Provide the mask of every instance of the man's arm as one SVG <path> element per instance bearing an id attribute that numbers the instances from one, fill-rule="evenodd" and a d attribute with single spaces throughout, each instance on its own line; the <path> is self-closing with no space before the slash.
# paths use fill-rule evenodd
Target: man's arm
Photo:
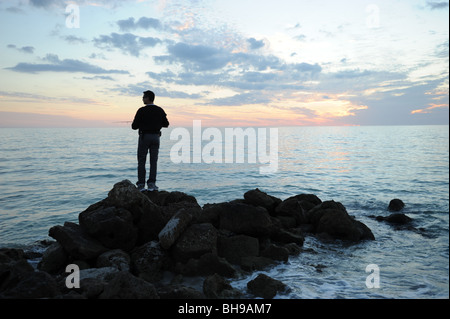
<path id="1" fill-rule="evenodd" d="M 139 126 L 140 122 L 140 114 L 139 110 L 138 110 L 133 121 L 131 126 L 133 130 L 138 130 L 140 125 Z"/>
<path id="2" fill-rule="evenodd" d="M 167 114 L 166 116 L 165 111 L 163 116 L 162 123 L 162 127 L 167 128 L 169 127 L 169 122 L 167 118 Z"/>

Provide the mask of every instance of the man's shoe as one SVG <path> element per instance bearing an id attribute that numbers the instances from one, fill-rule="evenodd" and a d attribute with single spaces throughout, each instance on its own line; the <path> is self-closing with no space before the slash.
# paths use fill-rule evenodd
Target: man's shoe
<path id="1" fill-rule="evenodd" d="M 145 185 L 137 185 L 137 189 L 142 192 L 143 191 L 147 190 L 145 189 Z"/>
<path id="2" fill-rule="evenodd" d="M 148 186 L 148 191 L 158 191 L 159 188 L 154 184 L 156 183 L 149 183 Z"/>

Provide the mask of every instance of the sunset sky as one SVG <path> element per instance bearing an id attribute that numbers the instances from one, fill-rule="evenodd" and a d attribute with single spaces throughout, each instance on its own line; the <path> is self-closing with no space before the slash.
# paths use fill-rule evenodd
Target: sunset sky
<path id="1" fill-rule="evenodd" d="M 40 0 L 2 0 L 0 6 L 0 127 L 47 126 L 104 126 L 127 125 L 142 104 L 142 92 L 150 89 L 156 93 L 156 103 L 165 109 L 172 126 L 191 126 L 193 120 L 202 120 L 205 126 L 372 125 L 449 124 L 449 1 L 433 0 L 345 0 L 341 1 L 307 0 L 123 0 L 84 0 L 74 1 Z"/>

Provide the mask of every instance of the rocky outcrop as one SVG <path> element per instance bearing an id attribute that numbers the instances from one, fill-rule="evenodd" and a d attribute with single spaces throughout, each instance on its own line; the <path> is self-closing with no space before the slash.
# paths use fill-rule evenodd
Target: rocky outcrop
<path id="1" fill-rule="evenodd" d="M 307 212 L 307 219 L 313 226 L 313 233 L 324 235 L 333 239 L 341 239 L 356 242 L 360 240 L 374 240 L 375 238 L 370 229 L 364 224 L 356 220 L 349 215 L 342 204 L 334 201 L 326 201 L 314 207 Z"/>
<path id="2" fill-rule="evenodd" d="M 114 185 L 106 198 L 90 206 L 78 216 L 78 224 L 69 222 L 50 228 L 49 236 L 56 240 L 45 250 L 36 272 L 27 262 L 22 250 L 0 250 L 0 298 L 59 298 L 120 299 L 197 298 L 238 298 L 245 294 L 231 287 L 228 281 L 240 274 L 266 269 L 276 264 L 288 261 L 289 256 L 299 254 L 306 235 L 317 235 L 321 238 L 357 243 L 362 240 L 373 240 L 374 236 L 368 227 L 349 215 L 342 204 L 332 201 L 322 202 L 317 196 L 310 194 L 301 194 L 282 200 L 256 189 L 246 192 L 243 198 L 221 203 L 209 204 L 200 207 L 194 197 L 178 191 L 140 192 L 130 181 L 123 181 Z M 262 274 L 248 283 L 248 293 L 256 297 L 271 298 L 287 289 L 284 284 Z M 199 276 L 204 279 L 202 291 L 184 285 L 179 281 L 165 282 L 168 273 L 176 277 Z M 67 265 L 75 265 L 80 269 L 79 278 L 80 287 L 67 285 Z"/>

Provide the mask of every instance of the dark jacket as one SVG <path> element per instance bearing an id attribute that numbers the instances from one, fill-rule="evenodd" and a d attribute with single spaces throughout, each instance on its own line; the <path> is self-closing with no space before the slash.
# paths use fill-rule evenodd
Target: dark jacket
<path id="1" fill-rule="evenodd" d="M 166 114 L 162 108 L 156 105 L 146 105 L 138 110 L 133 121 L 132 126 L 132 130 L 139 130 L 139 134 L 146 133 L 153 133 L 155 134 L 160 133 L 161 127 L 169 127 L 169 122 Z"/>

